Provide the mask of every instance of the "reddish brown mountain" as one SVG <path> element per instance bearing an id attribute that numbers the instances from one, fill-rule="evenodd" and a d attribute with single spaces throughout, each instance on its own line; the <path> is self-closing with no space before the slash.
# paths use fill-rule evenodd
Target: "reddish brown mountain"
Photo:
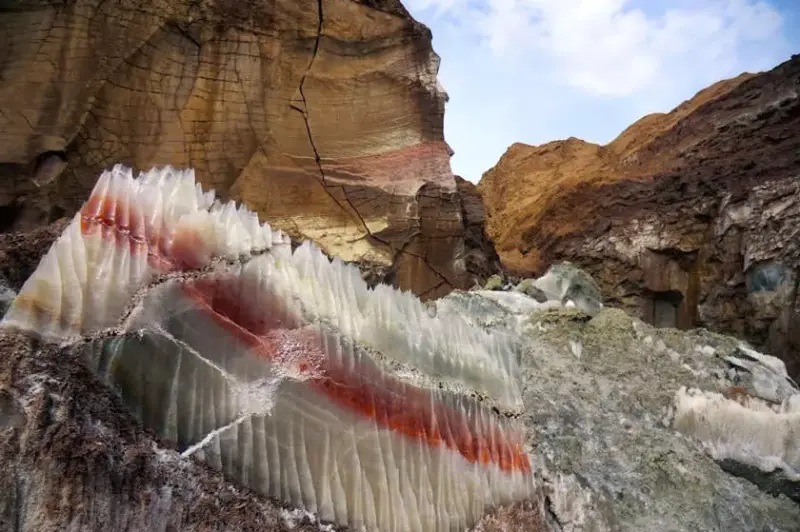
<path id="1" fill-rule="evenodd" d="M 701 326 L 738 335 L 785 357 L 796 376 L 800 371 L 800 300 L 797 289 L 800 278 L 800 55 L 772 70 L 758 75 L 745 74 L 713 85 L 669 113 L 645 116 L 604 147 L 572 138 L 539 146 L 514 144 L 478 184 L 487 207 L 488 230 L 506 267 L 518 274 L 536 274 L 555 261 L 567 259 L 582 265 L 599 280 L 611 302 L 635 311 L 651 322 L 682 327 Z"/>

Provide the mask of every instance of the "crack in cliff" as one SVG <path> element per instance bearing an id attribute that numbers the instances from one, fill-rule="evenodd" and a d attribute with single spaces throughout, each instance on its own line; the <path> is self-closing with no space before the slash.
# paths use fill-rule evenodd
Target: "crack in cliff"
<path id="1" fill-rule="evenodd" d="M 435 292 L 436 290 L 445 285 L 449 285 L 449 282 L 443 279 L 428 289 L 420 293 L 418 297 L 421 299 L 423 299 L 430 294 Z"/>
<path id="2" fill-rule="evenodd" d="M 25 122 L 28 126 L 32 132 L 36 133 L 36 129 L 32 123 L 25 114 L 23 110 L 18 110 L 17 113 Z"/>
<path id="3" fill-rule="evenodd" d="M 301 79 L 298 90 L 303 105 L 303 109 L 290 103 L 290 108 L 300 113 L 303 118 L 309 142 L 314 154 L 314 158 L 320 175 L 321 182 L 323 189 L 326 193 L 343 211 L 347 212 L 348 210 L 333 194 L 330 190 L 324 170 L 319 152 L 314 139 L 310 125 L 308 111 L 309 107 L 307 98 L 305 94 L 305 85 L 308 74 L 311 70 L 318 54 L 321 41 L 324 19 L 323 0 L 317 0 L 318 14 L 318 20 L 317 33 L 310 61 L 306 70 Z M 347 195 L 346 190 L 341 186 L 342 193 L 345 201 L 348 205 L 353 214 L 361 224 L 368 237 L 374 238 L 384 244 L 389 245 L 373 235 L 362 216 L 357 210 Z"/>
<path id="4" fill-rule="evenodd" d="M 168 23 L 167 27 L 173 28 L 177 33 L 186 39 L 190 42 L 197 48 L 198 52 L 202 49 L 201 43 L 193 36 L 191 34 L 188 29 L 183 27 L 178 23 Z M 183 67 L 185 70 L 185 63 Z"/>
<path id="5" fill-rule="evenodd" d="M 188 29 L 177 23 L 172 23 L 170 27 L 174 29 L 177 33 L 189 42 L 192 46 L 196 48 L 197 59 L 194 63 L 193 68 L 193 72 L 190 76 L 187 70 L 192 63 L 191 56 L 188 60 L 184 60 L 181 66 L 178 89 L 173 97 L 173 105 L 176 115 L 178 126 L 184 138 L 188 138 L 187 130 L 184 123 L 183 115 L 186 105 L 191 98 L 196 89 L 200 71 L 200 66 L 202 55 L 202 44 L 191 35 Z M 186 91 L 181 103 L 178 100 L 184 81 L 191 78 L 191 87 Z M 183 151 L 186 158 L 190 157 L 190 151 L 184 143 Z"/>
<path id="6" fill-rule="evenodd" d="M 308 102 L 305 92 L 305 83 L 308 75 L 312 68 L 318 54 L 321 41 L 324 19 L 323 0 L 317 0 L 318 12 L 318 22 L 316 39 L 308 66 L 300 81 L 298 90 L 303 108 L 290 103 L 290 108 L 300 113 L 303 119 L 309 142 L 314 154 L 314 158 L 320 177 L 320 181 L 324 191 L 344 212 L 351 212 L 356 222 L 362 226 L 365 233 L 365 238 L 373 240 L 393 251 L 391 270 L 395 270 L 398 258 L 403 254 L 407 254 L 420 260 L 427 266 L 430 271 L 441 280 L 436 286 L 425 291 L 425 294 L 443 285 L 454 286 L 447 278 L 432 266 L 428 262 L 423 256 L 409 252 L 405 249 L 416 235 L 413 236 L 398 250 L 389 242 L 379 237 L 370 230 L 364 218 L 355 206 L 350 198 L 344 185 L 335 185 L 341 190 L 345 206 L 331 191 L 332 186 L 328 184 L 321 157 L 315 142 L 309 121 Z"/>

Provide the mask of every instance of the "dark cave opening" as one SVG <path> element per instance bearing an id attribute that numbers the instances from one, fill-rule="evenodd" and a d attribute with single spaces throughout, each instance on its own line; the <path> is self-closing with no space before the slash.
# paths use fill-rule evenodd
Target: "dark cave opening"
<path id="1" fill-rule="evenodd" d="M 680 291 L 670 290 L 671 291 L 653 292 L 650 295 L 648 321 L 654 326 L 660 328 L 678 328 L 679 310 L 684 296 Z"/>
<path id="2" fill-rule="evenodd" d="M 10 231 L 13 227 L 22 210 L 22 206 L 17 202 L 15 201 L 9 204 L 0 206 L 0 233 L 4 233 Z"/>

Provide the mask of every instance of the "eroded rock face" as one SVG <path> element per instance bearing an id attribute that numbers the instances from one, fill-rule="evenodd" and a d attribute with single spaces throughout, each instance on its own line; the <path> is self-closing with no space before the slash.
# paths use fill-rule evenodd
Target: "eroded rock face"
<path id="1" fill-rule="evenodd" d="M 229 527 L 241 530 L 341 530 L 341 526 L 320 521 L 334 499 L 344 504 L 350 519 L 381 507 L 379 530 L 430 530 L 413 523 L 413 501 L 446 494 L 425 517 L 447 516 L 452 530 L 463 530 L 462 517 L 486 496 L 495 497 L 516 482 L 503 468 L 465 507 L 456 501 L 498 460 L 509 466 L 527 459 L 532 479 L 523 474 L 527 497 L 490 509 L 472 524 L 475 531 L 563 532 L 598 531 L 768 530 L 793 532 L 800 521 L 800 508 L 786 497 L 797 497 L 797 445 L 769 438 L 795 428 L 800 394 L 780 361 L 753 351 L 732 338 L 701 331 L 655 329 L 617 309 L 601 309 L 593 316 L 555 300 L 542 303 L 521 290 L 456 292 L 426 305 L 383 286 L 367 291 L 354 268 L 329 260 L 306 244 L 292 250 L 280 233 L 257 223 L 248 211 L 208 203 L 212 198 L 190 187 L 176 187 L 177 171 L 163 187 L 175 193 L 152 196 L 147 187 L 103 186 L 68 227 L 23 286 L 0 330 L 0 459 L 6 467 L 0 481 L 0 527 L 18 530 L 200 530 Z M 760 428 L 748 418 L 734 427 L 716 422 L 712 411 L 690 417 L 705 405 L 680 403 L 686 386 L 763 403 L 758 409 L 767 416 Z M 44 253 L 52 240 L 13 238 L 6 269 L 27 268 L 29 259 Z M 377 504 L 368 505 L 388 481 L 399 482 L 409 474 L 431 481 L 426 490 L 394 490 Z M 524 455 L 501 450 L 513 432 L 491 432 L 491 426 L 523 427 Z M 317 509 L 315 514 L 246 492 L 242 484 L 258 491 L 276 481 L 278 499 Z M 505 349 L 500 338 L 513 339 L 522 356 L 503 360 Z M 134 305 L 108 305 L 106 296 L 132 293 Z M 137 210 L 162 204 L 162 215 L 138 221 Z M 715 438 L 731 448 L 757 452 L 714 454 Z M 335 465 L 339 476 L 320 477 L 320 464 Z M 329 461 L 304 460 L 327 448 Z M 369 439 L 394 424 L 377 446 Z M 138 192 L 138 201 L 119 201 L 125 192 Z M 369 481 L 350 484 L 359 468 Z M 421 467 L 435 455 L 440 457 L 436 469 Z M 454 473 L 468 481 L 448 488 Z M 506 382 L 506 399 L 491 383 Z M 272 409 L 269 421 L 252 409 Z M 476 414 L 457 424 L 459 411 Z M 394 454 L 402 437 L 407 439 L 404 451 Z M 357 349 L 338 342 L 350 336 Z M 412 453 L 420 442 L 429 452 Z M 478 460 L 460 469 L 469 455 Z M 403 399 L 390 409 L 392 395 Z"/>
<path id="2" fill-rule="evenodd" d="M 702 326 L 742 337 L 785 360 L 790 374 L 800 376 L 800 300 L 797 287 L 800 276 L 800 251 L 798 233 L 800 211 L 800 55 L 766 73 L 740 76 L 711 86 L 666 115 L 650 115 L 637 122 L 606 147 L 571 139 L 539 146 L 513 145 L 494 168 L 485 174 L 479 186 L 486 203 L 490 235 L 495 241 L 504 264 L 521 274 L 542 273 L 553 262 L 572 260 L 598 279 L 608 304 L 623 307 L 655 325 L 684 328 Z"/>
<path id="3" fill-rule="evenodd" d="M 142 170 L 165 164 L 195 168 L 200 181 L 226 198 L 240 199 L 295 239 L 312 239 L 330 255 L 367 265 L 386 279 L 429 298 L 475 282 L 469 258 L 486 252 L 472 247 L 472 222 L 465 221 L 460 193 L 449 165 L 450 151 L 441 133 L 446 95 L 436 81 L 439 59 L 431 48 L 430 30 L 413 20 L 397 0 L 205 1 L 149 0 L 144 2 L 81 0 L 70 3 L 19 1 L 0 19 L 0 69 L 3 75 L 0 102 L 0 229 L 29 229 L 75 213 L 101 171 L 120 161 Z"/>

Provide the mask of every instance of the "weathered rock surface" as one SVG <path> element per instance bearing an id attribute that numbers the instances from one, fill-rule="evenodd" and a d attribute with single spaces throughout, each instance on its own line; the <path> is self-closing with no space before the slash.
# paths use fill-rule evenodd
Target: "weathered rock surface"
<path id="1" fill-rule="evenodd" d="M 0 25 L 0 229 L 29 229 L 75 213 L 101 171 L 117 161 L 142 170 L 165 164 L 196 169 L 199 180 L 225 198 L 240 199 L 290 236 L 317 241 L 327 253 L 371 267 L 378 275 L 427 298 L 443 294 L 455 287 L 469 288 L 482 273 L 485 249 L 472 247 L 476 226 L 449 166 L 450 151 L 442 136 L 445 91 L 436 82 L 439 59 L 432 49 L 430 31 L 410 17 L 398 0 L 281 0 L 277 1 L 183 0 L 41 2 L 19 0 L 5 6 Z"/>
<path id="2" fill-rule="evenodd" d="M 516 344 L 506 333 L 479 330 L 459 316 L 432 317 L 419 298 L 384 285 L 369 289 L 356 267 L 329 258 L 307 240 L 293 249 L 286 237 L 234 202 L 221 203 L 198 186 L 191 171 L 155 170 L 135 176 L 129 169 L 119 166 L 101 175 L 90 196 L 27 279 L 0 323 L 2 331 L 18 331 L 45 343 L 24 353 L 10 344 L 11 356 L 48 358 L 48 351 L 82 354 L 101 386 L 114 391 L 143 428 L 176 445 L 183 457 L 198 457 L 237 484 L 342 525 L 387 532 L 460 530 L 477 524 L 491 510 L 538 497 L 519 415 L 522 405 Z M 13 398 L 20 404 L 34 391 L 26 390 Z"/>
<path id="3" fill-rule="evenodd" d="M 8 289 L 18 291 L 26 280 L 36 269 L 43 254 L 60 235 L 67 226 L 70 220 L 65 217 L 50 224 L 28 232 L 18 232 L 0 233 L 0 278 L 5 279 Z"/>
<path id="4" fill-rule="evenodd" d="M 469 314 L 476 326 L 505 327 L 522 335 L 525 348 L 522 360 L 526 427 L 530 430 L 534 461 L 548 499 L 550 513 L 562 530 L 705 531 L 800 530 L 800 508 L 785 496 L 788 492 L 797 498 L 800 482 L 767 474 L 739 461 L 714 460 L 706 447 L 709 443 L 691 433 L 685 437 L 675 430 L 675 394 L 683 385 L 726 394 L 733 388 L 757 397 L 761 377 L 758 370 L 750 371 L 731 363 L 731 358 L 742 357 L 740 341 L 702 330 L 684 331 L 654 328 L 618 309 L 602 309 L 594 318 L 577 309 L 530 310 L 536 301 L 519 292 L 455 292 L 437 301 L 437 311 Z M 779 421 L 774 425 L 761 427 L 771 435 L 781 426 Z M 728 434 L 735 439 L 738 427 L 726 426 Z M 785 378 L 777 374 L 770 383 L 781 384 Z M 759 489 L 759 484 L 779 495 L 773 496 Z M 800 466 L 800 456 L 791 457 L 795 467 Z M 491 298 L 494 293 L 507 296 L 504 300 Z M 779 447 L 785 443 L 778 437 L 773 443 Z"/>
<path id="5" fill-rule="evenodd" d="M 543 309 L 539 301 L 520 292 L 455 292 L 431 305 L 439 314 L 456 313 L 468 317 L 476 327 L 500 328 L 521 336 L 523 343 L 524 421 L 527 427 L 542 498 L 493 510 L 476 525 L 475 531 L 735 531 L 798 531 L 800 508 L 787 499 L 782 489 L 769 496 L 746 477 L 754 472 L 737 463 L 720 468 L 696 438 L 681 436 L 671 428 L 674 394 L 684 385 L 728 394 L 732 386 L 754 396 L 781 387 L 763 375 L 777 372 L 775 363 L 747 364 L 761 359 L 745 352 L 737 340 L 703 331 L 680 332 L 673 329 L 655 329 L 614 309 L 603 309 L 593 318 L 577 309 Z M 0 335 L 0 462 L 6 466 L 0 478 L 0 525 L 1 530 L 338 530 L 332 525 L 318 523 L 314 516 L 256 496 L 226 481 L 220 474 L 172 450 L 167 443 L 144 431 L 116 396 L 92 375 L 79 352 L 49 348 L 15 335 Z M 14 253 L 6 253 L 8 269 L 23 268 L 49 247 L 51 240 L 40 234 L 40 239 L 12 239 Z"/>
<path id="6" fill-rule="evenodd" d="M 467 253 L 464 259 L 466 269 L 478 279 L 482 280 L 487 279 L 502 269 L 500 258 L 495 248 L 494 243 L 488 236 L 486 232 L 486 214 L 482 196 L 476 185 L 459 176 L 455 177 L 461 203 L 462 217 L 464 223 Z"/>
<path id="7" fill-rule="evenodd" d="M 773 70 L 756 75 L 745 74 L 709 87 L 671 112 L 646 116 L 604 147 L 572 138 L 540 146 L 512 145 L 495 168 L 485 174 L 479 186 L 487 206 L 488 230 L 505 265 L 519 274 L 541 274 L 552 263 L 563 260 L 573 261 L 597 279 L 609 304 L 631 310 L 651 324 L 684 328 L 700 326 L 738 336 L 786 360 L 790 375 L 800 375 L 800 299 L 797 288 L 800 273 L 800 57 L 796 56 Z"/>

